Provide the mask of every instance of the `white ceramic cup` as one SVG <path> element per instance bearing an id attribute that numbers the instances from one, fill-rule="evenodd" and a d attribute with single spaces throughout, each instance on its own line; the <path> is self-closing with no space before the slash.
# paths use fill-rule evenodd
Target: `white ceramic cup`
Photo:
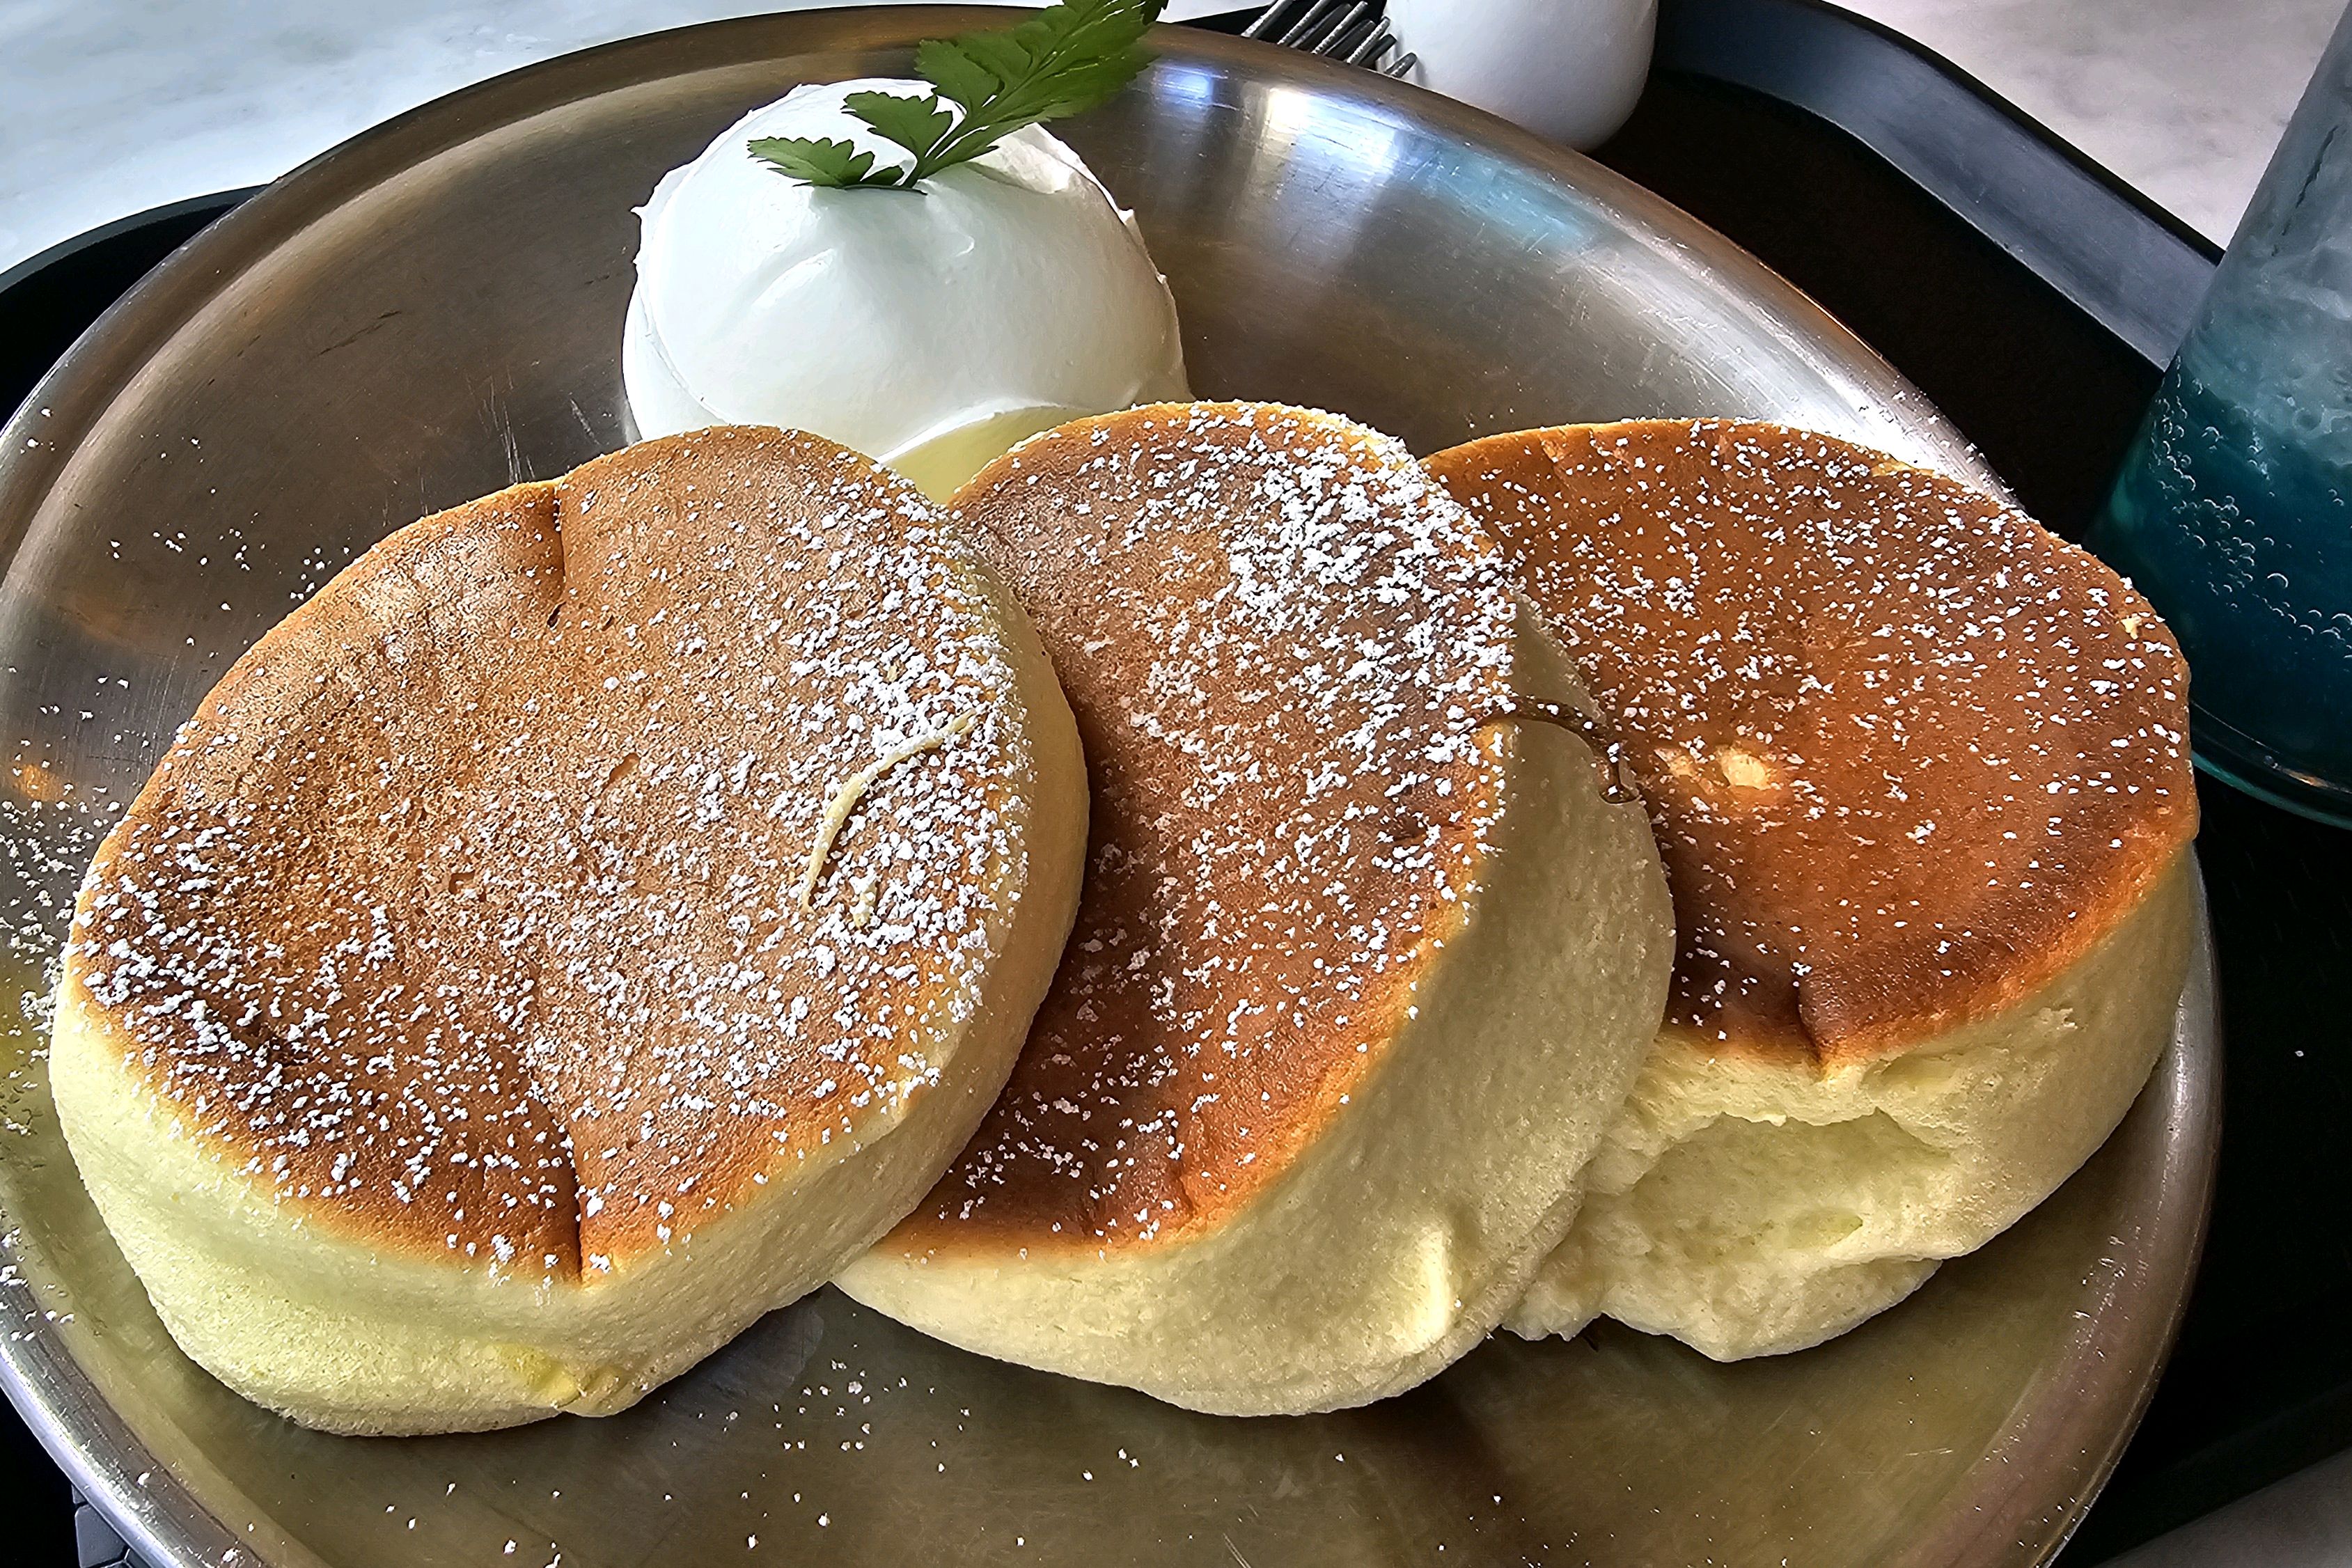
<path id="1" fill-rule="evenodd" d="M 1391 0 L 1386 8 L 1395 35 L 1418 59 L 1406 79 L 1504 117 L 1538 134 L 1577 148 L 1591 148 L 1612 134 L 1631 113 L 1646 78 L 1655 29 L 1657 0 Z"/>

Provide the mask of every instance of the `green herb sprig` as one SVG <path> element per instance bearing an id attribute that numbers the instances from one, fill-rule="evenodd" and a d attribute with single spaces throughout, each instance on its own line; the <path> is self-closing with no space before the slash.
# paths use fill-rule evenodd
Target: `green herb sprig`
<path id="1" fill-rule="evenodd" d="M 875 156 L 841 139 L 767 137 L 750 140 L 749 150 L 780 173 L 811 185 L 830 188 L 910 189 L 942 170 L 980 156 L 1022 127 L 1082 112 L 1108 100 L 1149 62 L 1139 39 L 1158 17 L 1166 0 L 1065 0 L 1009 29 L 923 42 L 917 50 L 917 72 L 936 89 L 924 99 L 871 90 L 850 94 L 844 102 L 848 111 L 879 135 L 913 154 L 912 164 L 875 167 Z"/>

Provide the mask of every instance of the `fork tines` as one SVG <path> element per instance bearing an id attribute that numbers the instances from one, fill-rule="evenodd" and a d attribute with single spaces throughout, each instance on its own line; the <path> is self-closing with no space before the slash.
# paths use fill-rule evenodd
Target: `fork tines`
<path id="1" fill-rule="evenodd" d="M 1408 53 L 1388 58 L 1402 48 L 1385 19 L 1383 0 L 1276 0 L 1243 31 L 1243 37 L 1264 39 L 1399 78 L 1417 61 Z"/>

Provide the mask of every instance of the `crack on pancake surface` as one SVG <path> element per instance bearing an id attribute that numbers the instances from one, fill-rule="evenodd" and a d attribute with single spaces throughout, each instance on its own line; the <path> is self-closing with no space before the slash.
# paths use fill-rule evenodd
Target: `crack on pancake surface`
<path id="1" fill-rule="evenodd" d="M 152 1089 L 260 1185 L 394 1247 L 567 1279 L 593 1276 L 681 1237 L 789 1162 L 826 1156 L 879 1130 L 940 1072 L 909 1044 L 972 1009 L 1024 871 L 1017 784 L 1032 768 L 1013 678 L 981 583 L 927 502 L 837 447 L 799 436 L 734 429 L 649 444 L 414 524 L 382 542 L 260 642 L 207 698 L 94 865 L 68 951 L 68 971 Z M 866 891 L 803 910 L 795 896 L 835 785 L 915 738 L 952 735 L 874 776 L 829 845 L 828 873 Z"/>

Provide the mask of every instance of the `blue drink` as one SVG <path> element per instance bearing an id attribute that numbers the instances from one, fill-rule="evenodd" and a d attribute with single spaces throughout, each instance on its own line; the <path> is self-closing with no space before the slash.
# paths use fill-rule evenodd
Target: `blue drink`
<path id="1" fill-rule="evenodd" d="M 2242 787 L 2306 814 L 2352 826 L 2352 13 L 2340 25 L 2229 250 L 2188 341 L 2167 374 L 2090 543 L 2151 599 L 2179 637 L 2189 661 L 2193 749 L 2200 765 Z"/>
<path id="2" fill-rule="evenodd" d="M 2148 596 L 2177 634 L 2191 663 L 2192 742 L 2199 763 L 2236 784 L 2305 811 L 2352 820 L 2352 428 L 2330 443 L 2312 439 L 2292 416 L 2284 427 L 2259 420 L 2246 390 L 2185 356 L 2166 376 L 2132 463 L 2126 466 L 2091 542 Z"/>

